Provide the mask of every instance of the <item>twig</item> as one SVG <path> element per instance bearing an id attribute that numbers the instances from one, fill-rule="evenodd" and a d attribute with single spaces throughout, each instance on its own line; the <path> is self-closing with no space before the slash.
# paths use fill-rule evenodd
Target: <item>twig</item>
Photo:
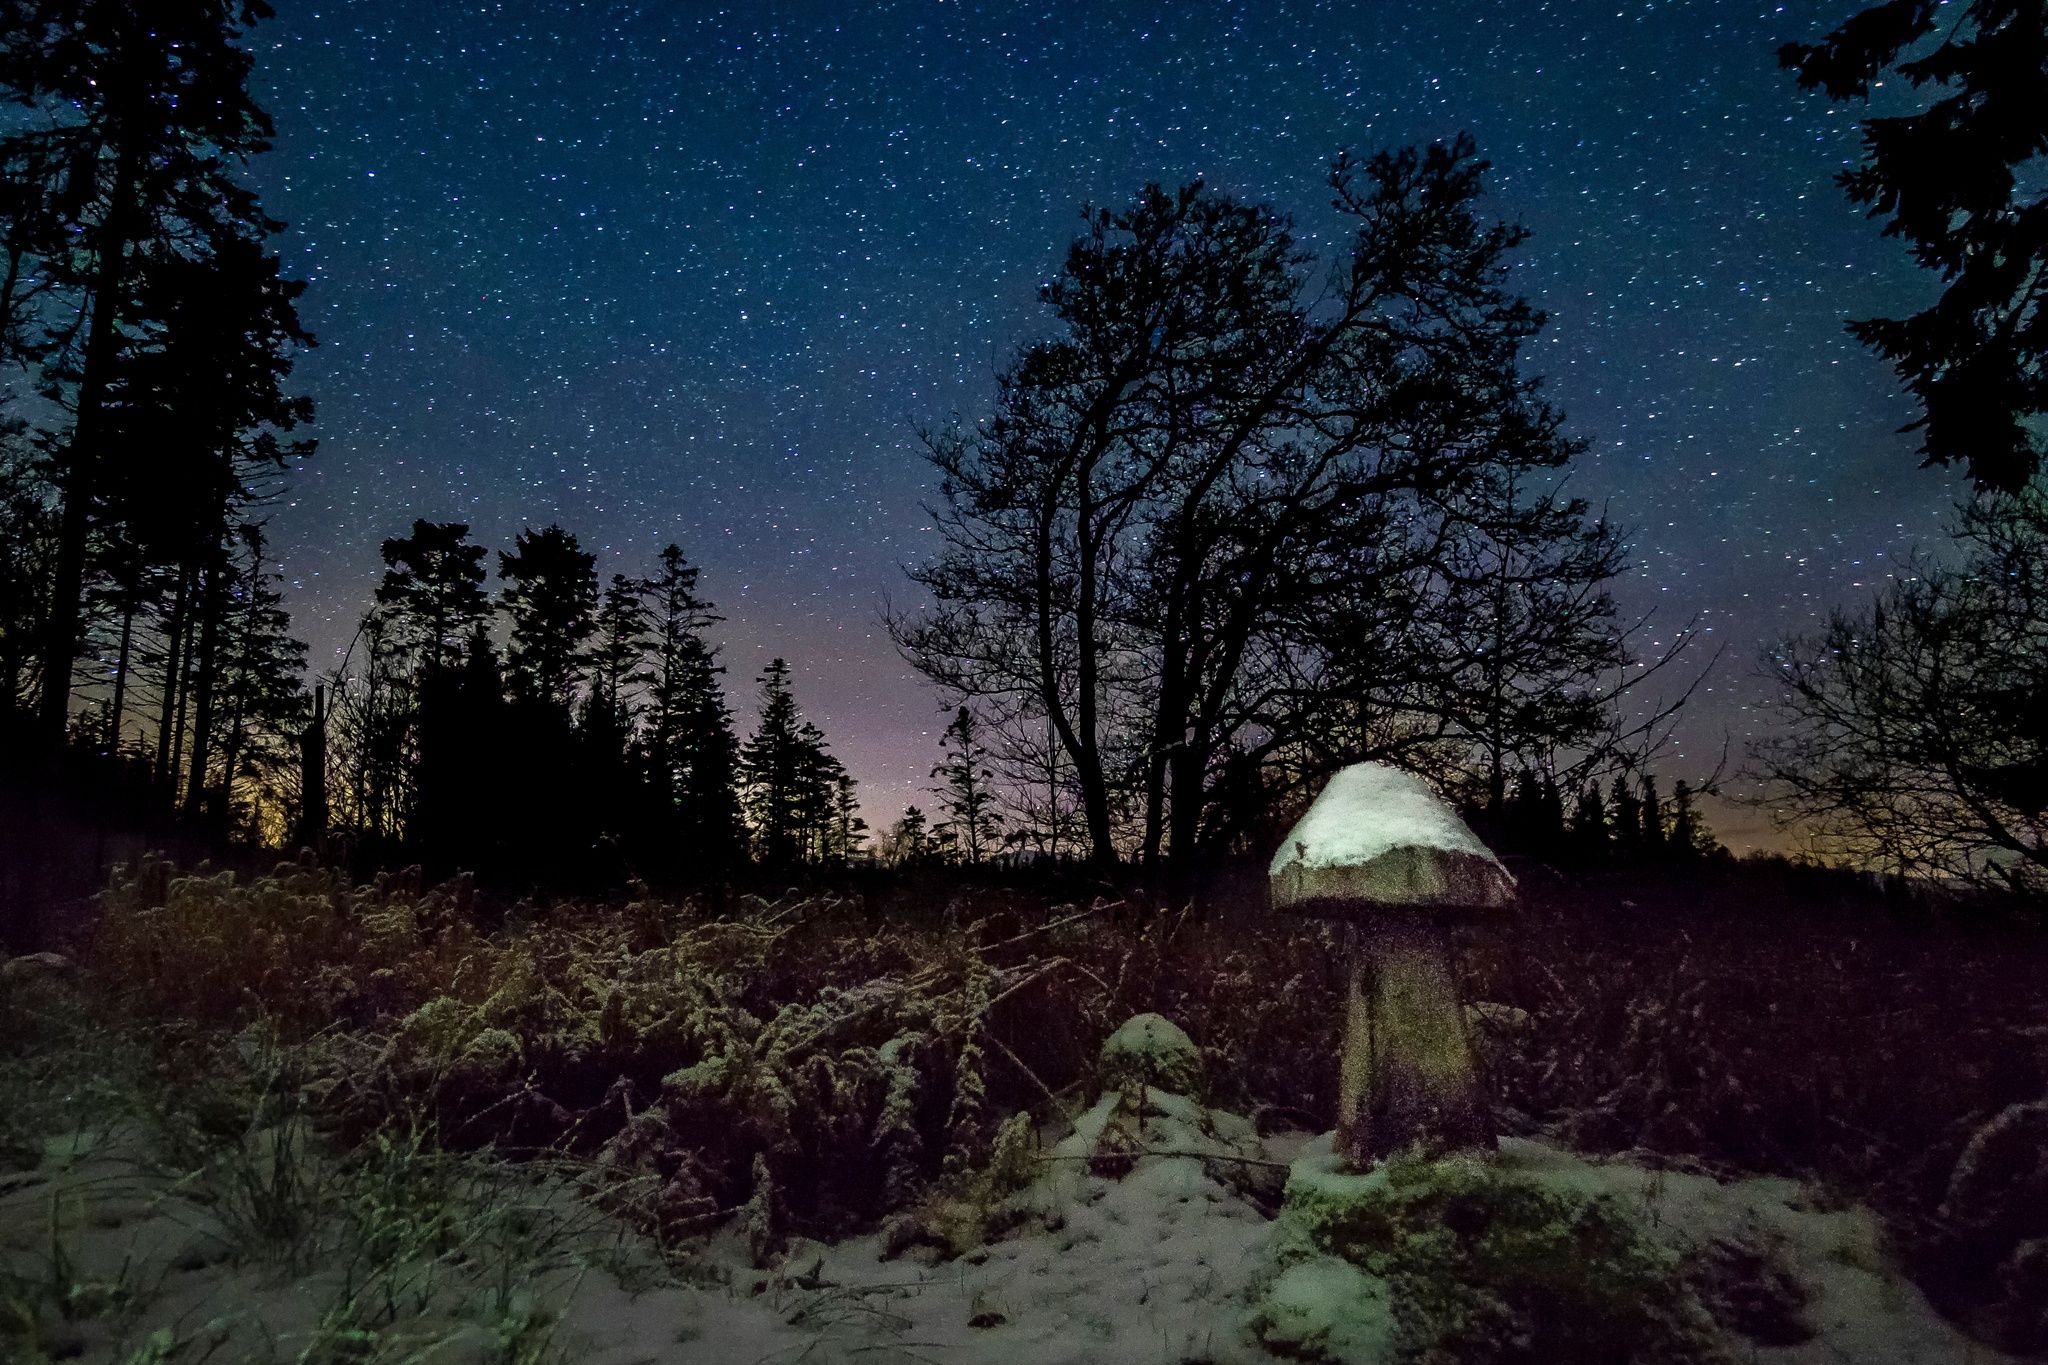
<path id="1" fill-rule="evenodd" d="M 1033 1159 L 1040 1162 L 1075 1161 L 1098 1161 L 1151 1156 L 1156 1157 L 1222 1161 L 1237 1164 L 1279 1170 L 1290 1170 L 1291 1166 L 1287 1163 L 1209 1152 L 1140 1148 L 1074 1155 L 1040 1154 Z"/>
<path id="2" fill-rule="evenodd" d="M 1014 1066 L 1038 1088 L 1052 1106 L 1055 1113 L 1063 1113 L 1063 1108 L 1058 1098 L 1045 1082 L 1005 1044 L 990 1031 L 984 1030 L 982 1036 L 985 1041 L 991 1044 Z"/>

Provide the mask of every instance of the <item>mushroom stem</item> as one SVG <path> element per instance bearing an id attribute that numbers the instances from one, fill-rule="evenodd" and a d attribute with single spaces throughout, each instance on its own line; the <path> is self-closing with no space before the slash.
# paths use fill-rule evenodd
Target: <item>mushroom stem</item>
<path id="1" fill-rule="evenodd" d="M 1496 1145 L 1490 1110 L 1482 1089 L 1454 975 L 1448 931 L 1439 918 L 1424 909 L 1389 909 L 1349 931 L 1350 984 L 1340 1081 L 1337 1141 L 1339 1151 L 1358 1169 L 1414 1146 L 1429 1155 Z"/>

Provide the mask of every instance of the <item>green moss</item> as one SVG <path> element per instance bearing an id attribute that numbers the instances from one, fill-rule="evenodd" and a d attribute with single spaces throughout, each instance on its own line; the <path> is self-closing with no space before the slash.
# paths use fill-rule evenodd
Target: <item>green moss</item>
<path id="1" fill-rule="evenodd" d="M 1099 1058 L 1098 1077 L 1104 1089 L 1129 1089 L 1141 1094 L 1148 1085 L 1176 1094 L 1200 1098 L 1205 1087 L 1201 1054 L 1187 1034 L 1175 1024 L 1154 1012 L 1129 1018 L 1104 1044 Z"/>
<path id="2" fill-rule="evenodd" d="M 1503 1365 L 1557 1361 L 1691 1363 L 1719 1359 L 1711 1324 L 1683 1285 L 1678 1260 L 1643 1236 L 1614 1200 L 1573 1198 L 1502 1172 L 1481 1159 L 1461 1157 L 1437 1161 L 1400 1158 L 1361 1176 L 1305 1162 L 1290 1181 L 1284 1205 L 1279 1253 L 1283 1268 L 1323 1257 L 1338 1257 L 1384 1285 L 1396 1328 L 1394 1357 L 1423 1365 Z"/>

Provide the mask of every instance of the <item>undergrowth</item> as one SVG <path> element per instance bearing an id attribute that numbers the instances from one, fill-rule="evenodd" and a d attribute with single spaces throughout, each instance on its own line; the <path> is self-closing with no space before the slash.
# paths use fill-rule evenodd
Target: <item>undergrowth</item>
<path id="1" fill-rule="evenodd" d="M 352 1149 L 419 1125 L 438 1149 L 583 1162 L 604 1205 L 671 1243 L 733 1225 L 765 1260 L 792 1236 L 833 1237 L 942 1202 L 989 1169 L 1006 1115 L 1070 1110 L 1094 1093 L 1100 1041 L 1132 1015 L 1155 1010 L 1201 1045 L 1210 1101 L 1273 1127 L 1327 1128 L 1332 1119 L 1344 957 L 1329 928 L 1247 907 L 1198 915 L 1111 901 L 1061 905 L 1021 890 L 966 884 L 941 905 L 895 906 L 870 895 L 485 905 L 465 879 L 427 888 L 403 872 L 361 886 L 307 861 L 249 880 L 145 859 L 115 877 L 85 955 L 130 1011 L 172 1045 L 243 1035 L 254 1024 L 295 1059 L 288 1090 Z M 1943 1246 L 1936 1211 L 1957 1153 L 1992 1114 L 2048 1092 L 2048 1009 L 2036 987 L 2048 955 L 2039 927 L 1972 927 L 1795 869 L 1735 865 L 1662 881 L 1655 873 L 1575 881 L 1527 868 L 1518 914 L 1464 936 L 1467 997 L 1497 1004 L 1478 1021 L 1482 1057 L 1506 1123 L 1593 1150 L 1643 1149 L 1716 1167 L 1788 1173 L 1876 1204 L 1905 1248 Z M 236 1131 L 294 1141 L 282 1110 Z M 248 1217 L 263 1223 L 261 1184 L 244 1192 Z M 1940 1292 L 1939 1257 L 1923 1266 Z"/>

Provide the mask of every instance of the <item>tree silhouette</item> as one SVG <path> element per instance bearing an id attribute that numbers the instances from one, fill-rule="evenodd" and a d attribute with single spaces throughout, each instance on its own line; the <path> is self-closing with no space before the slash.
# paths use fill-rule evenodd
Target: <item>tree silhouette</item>
<path id="1" fill-rule="evenodd" d="M 655 838 L 667 841 L 671 829 L 679 833 L 692 870 L 713 881 L 723 876 L 743 854 L 746 834 L 739 801 L 739 748 L 720 680 L 724 671 L 703 632 L 720 618 L 697 590 L 699 572 L 673 543 L 662 551 L 659 571 L 648 585 L 653 656 L 646 726 L 653 797 L 668 809 Z"/>
<path id="2" fill-rule="evenodd" d="M 944 732 L 945 756 L 930 775 L 942 783 L 939 795 L 944 817 L 941 828 L 949 833 L 959 858 L 970 865 L 978 865 L 994 850 L 1001 835 L 1001 825 L 987 752 L 980 735 L 978 719 L 970 707 L 960 706 Z"/>
<path id="3" fill-rule="evenodd" d="M 935 683 L 997 716 L 1013 756 L 1049 727 L 1069 761 L 1093 859 L 1110 863 L 1132 842 L 1147 864 L 1227 845 L 1270 796 L 1365 756 L 1443 764 L 1487 745 L 1504 757 L 1589 740 L 1602 714 L 1597 679 L 1622 658 L 1605 584 L 1621 569 L 1618 541 L 1550 480 L 1577 449 L 1517 362 L 1543 317 L 1501 287 L 1507 258 L 1524 234 L 1477 215 L 1482 163 L 1465 141 L 1334 164 L 1329 184 L 1352 247 L 1329 275 L 1311 269 L 1281 214 L 1204 189 L 1146 187 L 1124 211 L 1095 211 L 1044 295 L 1061 328 L 1057 338 L 1028 347 L 1002 376 L 995 414 L 973 431 L 929 439 L 942 482 L 941 552 L 912 572 L 935 604 L 923 617 L 892 622 L 899 649 Z"/>
<path id="4" fill-rule="evenodd" d="M 465 523 L 415 521 L 410 536 L 386 539 L 380 550 L 385 569 L 374 600 L 386 609 L 400 639 L 418 653 L 422 672 L 437 673 L 455 662 L 462 647 L 489 613 L 485 592 L 484 547 L 468 542 L 470 527 Z"/>
<path id="5" fill-rule="evenodd" d="M 1850 200 L 1885 222 L 1884 233 L 1909 242 L 1917 263 L 1939 274 L 1944 288 L 1934 305 L 1910 317 L 1858 319 L 1847 324 L 1853 335 L 1888 359 L 1922 405 L 1921 450 L 1928 465 L 1963 464 L 1979 487 L 2017 493 L 2040 470 L 2048 438 L 2048 186 L 2039 173 L 2039 159 L 2048 153 L 2048 11 L 2036 0 L 1885 0 L 1849 18 L 1816 44 L 1788 43 L 1778 54 L 1806 89 L 1820 88 L 1833 100 L 1865 99 L 1888 75 L 1899 78 L 1924 100 L 1914 112 L 1863 119 L 1864 160 L 1837 177 Z"/>
<path id="6" fill-rule="evenodd" d="M 255 808 L 236 806 L 236 785 L 247 780 L 271 810 L 282 810 L 285 780 L 295 762 L 294 739 L 305 718 L 305 645 L 293 636 L 276 579 L 266 566 L 266 541 L 259 526 L 240 528 L 240 553 L 232 569 L 218 661 L 217 736 L 209 750 L 219 755 L 217 773 L 195 772 L 196 785 L 210 794 L 212 819 L 223 829 L 240 820 L 246 837 L 264 837 L 270 832 L 247 826 Z"/>
<path id="7" fill-rule="evenodd" d="M 927 815 L 918 807 L 913 805 L 906 808 L 887 836 L 884 847 L 884 857 L 892 866 L 917 866 L 929 860 L 932 854 L 931 834 Z"/>
<path id="8" fill-rule="evenodd" d="M 511 646 L 507 669 L 513 698 L 526 706 L 556 716 L 566 728 L 589 667 L 587 648 L 594 631 L 598 594 L 594 555 L 582 551 L 575 537 L 557 524 L 536 531 L 522 529 L 511 552 L 500 552 L 501 603 L 510 622 Z"/>
<path id="9" fill-rule="evenodd" d="M 782 867 L 796 861 L 804 849 L 806 782 L 811 756 L 804 721 L 792 693 L 788 666 L 778 657 L 770 662 L 758 681 L 761 691 L 759 723 L 754 734 L 742 745 L 740 756 L 744 803 L 762 863 Z"/>
<path id="10" fill-rule="evenodd" d="M 232 177 L 248 157 L 267 148 L 271 123 L 248 94 L 248 29 L 272 13 L 261 0 L 166 0 L 146 6 L 109 0 L 9 0 L 0 6 L 0 92 L 22 111 L 0 142 L 0 165 L 6 172 L 7 239 L 22 261 L 33 259 L 54 307 L 32 309 L 57 321 L 43 364 L 43 386 L 70 421 L 48 444 L 50 481 L 57 512 L 38 681 L 40 725 L 47 736 L 61 736 L 69 709 L 95 515 L 107 468 L 120 449 L 118 376 L 125 348 L 154 340 L 165 280 L 223 261 L 234 278 L 252 274 L 235 260 L 244 253 L 275 269 L 261 242 L 279 227 Z M 185 600 L 208 612 L 221 602 L 217 585 L 202 582 Z M 208 676 L 200 673 L 198 710 L 211 706 Z M 17 295 L 4 322 L 16 331 L 23 317 Z M 198 654 L 204 660 L 209 646 L 202 621 Z"/>
<path id="11" fill-rule="evenodd" d="M 1785 733 L 1758 746 L 1756 756 L 1775 813 L 1839 850 L 1903 873 L 1932 873 L 2037 896 L 2048 895 L 2048 710 L 2040 702 L 2048 693 L 2048 490 L 2036 486 L 2020 497 L 1990 499 L 1966 506 L 1959 529 L 1962 563 L 1919 562 L 1901 571 L 1867 614 L 1837 612 L 1821 636 L 1780 645 L 1765 660 L 1778 681 Z"/>

